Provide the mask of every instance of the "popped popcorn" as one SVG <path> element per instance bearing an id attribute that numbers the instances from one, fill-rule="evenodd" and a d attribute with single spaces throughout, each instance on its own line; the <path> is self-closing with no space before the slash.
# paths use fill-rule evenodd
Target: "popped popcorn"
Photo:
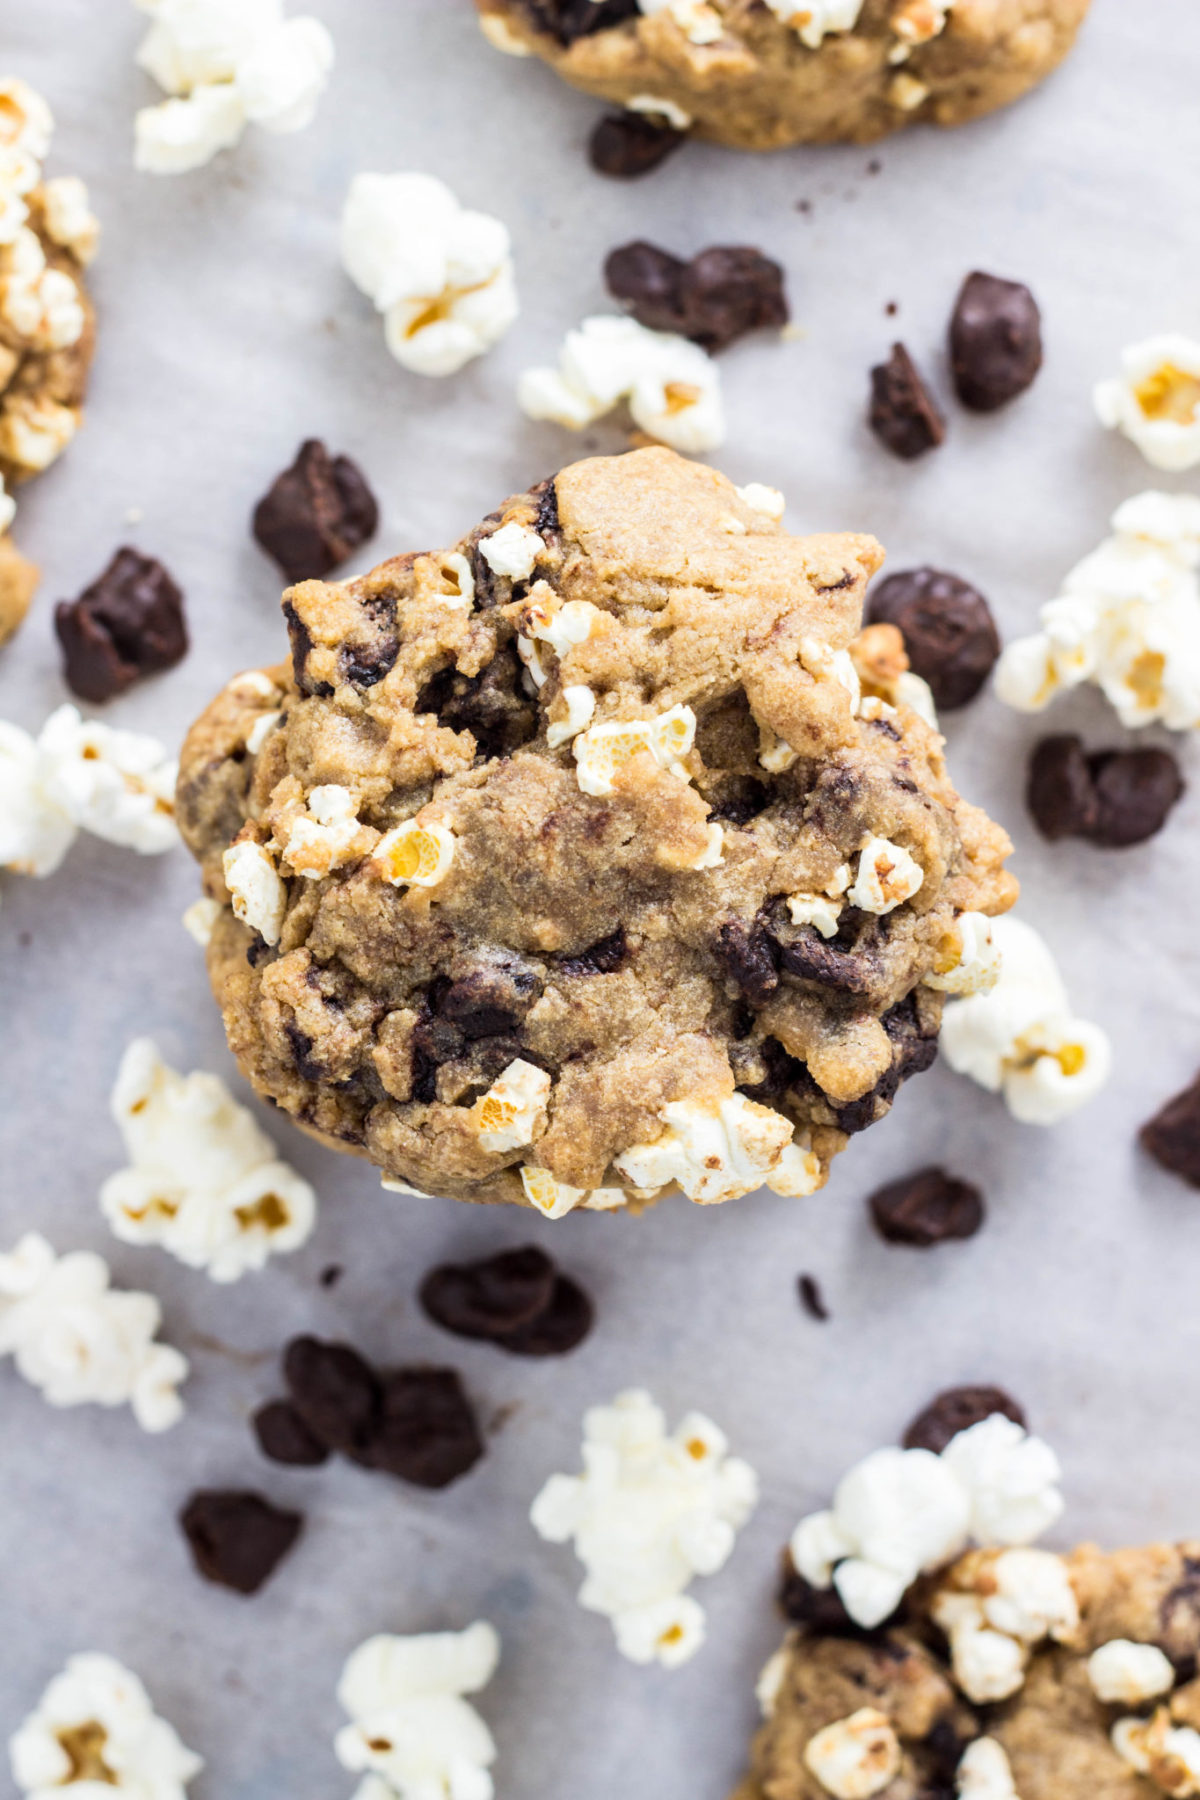
<path id="1" fill-rule="evenodd" d="M 901 45 L 910 48 L 929 42 L 945 29 L 952 0 L 900 0 L 891 13 L 889 23 Z"/>
<path id="2" fill-rule="evenodd" d="M 458 1633 L 450 1632 L 403 1637 L 381 1634 L 366 1641 L 347 1660 L 338 1687 L 338 1700 L 353 1722 L 339 1730 L 333 1748 L 341 1766 L 354 1773 L 367 1772 L 358 1794 L 361 1800 L 492 1800 L 494 1788 L 490 1770 L 496 1758 L 496 1745 L 484 1721 L 463 1696 L 479 1692 L 491 1679 L 500 1657 L 500 1641 L 492 1625 L 481 1621 Z"/>
<path id="3" fill-rule="evenodd" d="M 1176 1670 L 1164 1652 L 1156 1645 L 1114 1638 L 1097 1648 L 1088 1659 L 1087 1674 L 1094 1693 L 1103 1703 L 1139 1706 L 1170 1691 L 1175 1684 Z"/>
<path id="4" fill-rule="evenodd" d="M 433 888 L 443 881 L 453 862 L 457 842 L 451 828 L 436 822 L 422 824 L 414 817 L 385 834 L 375 847 L 373 863 L 382 871 L 384 878 L 394 886 L 405 884 L 423 888 Z"/>
<path id="5" fill-rule="evenodd" d="M 716 42 L 724 35 L 724 27 L 720 16 L 706 0 L 637 0 L 642 15 L 651 17 L 664 13 L 669 15 L 692 44 L 701 46 Z"/>
<path id="6" fill-rule="evenodd" d="M 265 1266 L 269 1256 L 293 1251 L 309 1238 L 316 1222 L 316 1197 L 310 1185 L 278 1157 L 274 1146 L 218 1077 L 199 1071 L 183 1077 L 166 1065 L 151 1039 L 132 1041 L 123 1056 L 111 1100 L 111 1111 L 123 1137 L 131 1165 L 104 1181 L 99 1204 L 116 1236 L 126 1243 L 160 1246 L 191 1268 L 203 1269 L 215 1282 L 228 1283 Z"/>
<path id="7" fill-rule="evenodd" d="M 691 751 L 695 739 L 696 715 L 690 707 L 677 705 L 649 720 L 615 721 L 592 727 L 574 738 L 573 752 L 577 765 L 577 782 L 582 792 L 599 798 L 613 795 L 618 774 L 639 753 L 648 752 L 659 766 L 685 782 L 690 778 L 682 759 Z"/>
<path id="8" fill-rule="evenodd" d="M 510 521 L 488 537 L 481 539 L 478 546 L 480 553 L 494 573 L 519 581 L 530 577 L 536 564 L 545 551 L 544 541 L 535 530 L 516 521 Z"/>
<path id="9" fill-rule="evenodd" d="M 1041 631 L 1008 644 L 996 666 L 995 683 L 999 698 L 1020 711 L 1041 712 L 1057 694 L 1087 681 L 1098 685 L 1127 727 L 1160 722 L 1178 731 L 1200 726 L 1200 497 L 1146 492 L 1124 503 L 1112 516 L 1112 534 L 1068 574 L 1060 596 L 1041 608 Z"/>
<path id="10" fill-rule="evenodd" d="M 37 1707 L 8 1741 L 14 1783 L 31 1800 L 51 1800 L 51 1796 L 76 1794 L 89 1796 L 127 1795 L 132 1800 L 185 1800 L 186 1785 L 203 1769 L 202 1759 L 184 1746 L 171 1724 L 156 1715 L 149 1697 L 138 1677 L 110 1656 L 96 1653 L 71 1655 L 63 1671 L 50 1682 Z"/>
<path id="11" fill-rule="evenodd" d="M 805 1141 L 797 1147 L 808 1161 L 783 1158 L 792 1146 L 794 1127 L 786 1117 L 736 1092 L 708 1105 L 687 1100 L 664 1105 L 659 1114 L 665 1129 L 657 1140 L 632 1147 L 614 1159 L 614 1167 L 634 1186 L 652 1191 L 676 1183 L 690 1199 L 701 1204 L 717 1204 L 746 1194 L 764 1185 L 774 1188 L 778 1177 L 784 1180 L 783 1193 L 812 1193 L 820 1183 L 820 1165 Z"/>
<path id="12" fill-rule="evenodd" d="M 161 854 L 179 841 L 174 816 L 175 765 L 154 739 L 83 719 L 75 707 L 66 704 L 50 716 L 36 740 L 18 727 L 0 721 L 0 869 L 36 876 L 48 876 L 59 867 L 81 829 L 145 855 Z"/>
<path id="13" fill-rule="evenodd" d="M 694 122 L 693 115 L 669 98 L 649 93 L 643 93 L 631 97 L 624 102 L 625 109 L 651 118 L 671 129 L 681 133 L 688 131 Z"/>
<path id="14" fill-rule="evenodd" d="M 311 122 L 334 61 L 334 43 L 326 27 L 313 17 L 284 18 L 283 0 L 136 0 L 153 20 L 135 60 L 171 98 L 140 110 L 135 119 L 135 167 L 154 174 L 176 174 L 199 167 L 239 141 L 248 123 L 254 123 L 275 134 L 301 130 Z"/>
<path id="15" fill-rule="evenodd" d="M 218 901 L 207 897 L 203 897 L 190 904 L 182 916 L 181 922 L 191 938 L 201 949 L 206 949 L 211 939 L 214 928 L 222 910 Z"/>
<path id="16" fill-rule="evenodd" d="M 885 838 L 874 836 L 869 838 L 860 853 L 856 877 L 846 896 L 850 904 L 873 914 L 886 915 L 913 896 L 924 883 L 924 871 L 907 850 Z"/>
<path id="17" fill-rule="evenodd" d="M 1121 375 L 1098 384 L 1094 390 L 1094 402 L 1099 419 L 1104 426 L 1124 432 L 1153 467 L 1178 474 L 1200 463 L 1200 342 L 1178 333 L 1159 335 L 1127 347 L 1121 355 Z"/>
<path id="18" fill-rule="evenodd" d="M 547 1170 L 532 1166 L 521 1166 L 520 1173 L 524 1192 L 533 1207 L 549 1220 L 558 1220 L 576 1208 L 605 1211 L 614 1210 L 626 1206 L 629 1196 L 622 1187 L 603 1187 L 590 1190 L 580 1189 L 559 1181 Z"/>
<path id="19" fill-rule="evenodd" d="M 819 49 L 826 34 L 851 31 L 857 24 L 863 0 L 766 0 L 767 4 L 778 19 L 794 28 L 805 46 L 812 49 Z"/>
<path id="20" fill-rule="evenodd" d="M 567 709 L 565 718 L 548 722 L 547 730 L 547 743 L 551 749 L 573 740 L 587 727 L 595 712 L 595 696 L 588 686 L 581 684 L 569 684 L 562 688 L 561 698 Z"/>
<path id="21" fill-rule="evenodd" d="M 1007 1754 L 998 1740 L 986 1735 L 967 1745 L 956 1771 L 956 1791 L 960 1800 L 1019 1800 Z"/>
<path id="22" fill-rule="evenodd" d="M 991 921 L 992 937 L 1001 959 L 997 981 L 991 990 L 952 1000 L 944 1014 L 940 1042 L 949 1066 L 992 1092 L 1002 1092 L 1011 1113 L 1023 1123 L 1053 1125 L 1093 1098 L 1108 1078 L 1112 1057 L 1108 1039 L 1100 1027 L 1072 1016 L 1066 990 L 1048 947 L 1030 925 L 1008 916 Z"/>
<path id="23" fill-rule="evenodd" d="M 348 275 L 384 317 L 389 352 L 406 368 L 430 376 L 449 376 L 502 339 L 517 317 L 519 308 L 508 229 L 495 217 L 462 208 L 452 191 L 440 180 L 420 173 L 361 174 L 353 179 L 342 215 L 342 261 Z"/>
<path id="24" fill-rule="evenodd" d="M 522 410 L 533 419 L 552 420 L 571 429 L 583 429 L 626 400 L 635 423 L 652 436 L 679 451 L 694 454 L 716 448 L 725 438 L 719 373 L 713 360 L 703 349 L 682 336 L 650 330 L 628 316 L 595 315 L 567 334 L 557 368 L 540 367 L 527 370 L 519 382 L 518 399 Z"/>
<path id="25" fill-rule="evenodd" d="M 267 945 L 273 947 L 279 942 L 287 905 L 287 889 L 269 852 L 260 844 L 251 840 L 242 840 L 229 847 L 223 854 L 223 872 L 236 918 L 259 934 Z"/>
<path id="26" fill-rule="evenodd" d="M 992 1544 L 1025 1544 L 1045 1533 L 1061 1516 L 1064 1504 L 1058 1485 L 1062 1472 L 1056 1455 L 1047 1444 L 1004 1415 L 995 1414 L 958 1433 L 942 1453 L 942 1460 L 960 1480 L 970 1496 L 969 1532 L 978 1542 Z"/>
<path id="27" fill-rule="evenodd" d="M 955 939 L 949 953 L 948 965 L 925 977 L 924 985 L 960 997 L 992 992 L 1000 977 L 1002 960 L 995 938 L 993 919 L 979 912 L 964 912 L 957 916 L 954 927 Z"/>
<path id="28" fill-rule="evenodd" d="M 758 1502 L 757 1476 L 745 1462 L 728 1454 L 727 1440 L 714 1423 L 699 1413 L 688 1414 L 668 1437 L 664 1415 L 646 1391 L 630 1390 L 584 1416 L 583 1473 L 551 1476 L 533 1503 L 531 1520 L 540 1537 L 557 1544 L 572 1541 L 587 1573 L 578 1597 L 583 1607 L 611 1618 L 619 1650 L 633 1661 L 675 1667 L 692 1656 L 704 1639 L 704 1614 L 685 1591 L 696 1574 L 715 1574 L 732 1554 L 737 1532 Z"/>
<path id="29" fill-rule="evenodd" d="M 1046 1551 L 1022 1548 L 974 1553 L 951 1573 L 948 1584 L 934 1596 L 930 1616 L 948 1635 L 955 1681 L 968 1698 L 982 1705 L 1010 1698 L 1023 1684 L 1032 1649 L 1049 1637 L 1055 1641 L 1066 1641 L 1079 1625 L 1078 1605 L 1062 1558 Z"/>
<path id="30" fill-rule="evenodd" d="M 377 846 L 378 838 L 371 828 L 363 826 L 358 819 L 355 798 L 346 788 L 337 784 L 326 784 L 313 789 L 307 797 L 307 810 L 289 821 L 279 846 L 283 861 L 295 872 L 308 879 L 321 879 L 346 863 L 361 857 Z"/>
<path id="31" fill-rule="evenodd" d="M 471 1110 L 482 1149 L 499 1154 L 530 1144 L 545 1120 L 552 1079 L 546 1072 L 518 1057 L 508 1065 Z"/>
<path id="32" fill-rule="evenodd" d="M 0 1355 L 12 1355 L 19 1373 L 56 1408 L 91 1403 L 112 1407 L 129 1403 L 140 1427 L 149 1432 L 162 1432 L 177 1423 L 184 1409 L 176 1390 L 188 1373 L 188 1360 L 171 1347 L 153 1341 L 162 1317 L 158 1301 L 148 1293 L 110 1289 L 108 1268 L 102 1258 L 90 1252 L 70 1252 L 59 1257 L 44 1237 L 31 1231 L 20 1240 L 13 1251 L 0 1255 Z"/>
<path id="33" fill-rule="evenodd" d="M 786 509 L 786 500 L 781 491 L 761 483 L 750 483 L 735 490 L 744 504 L 752 510 L 777 523 L 781 521 Z"/>
<path id="34" fill-rule="evenodd" d="M 1132 1769 L 1148 1777 L 1165 1792 L 1179 1800 L 1200 1794 L 1200 1734 L 1194 1728 L 1174 1725 L 1166 1708 L 1158 1708 L 1150 1720 L 1134 1717 L 1121 1719 L 1112 1727 L 1111 1740 L 1117 1753 Z"/>
<path id="35" fill-rule="evenodd" d="M 824 1789 L 837 1800 L 868 1800 L 890 1784 L 900 1771 L 901 1753 L 899 1741 L 888 1719 L 877 1708 L 866 1707 L 823 1728 L 810 1739 L 804 1750 L 805 1764 Z"/>

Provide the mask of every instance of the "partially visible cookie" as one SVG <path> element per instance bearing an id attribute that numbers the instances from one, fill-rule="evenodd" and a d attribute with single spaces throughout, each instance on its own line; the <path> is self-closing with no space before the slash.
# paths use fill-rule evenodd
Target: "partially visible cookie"
<path id="1" fill-rule="evenodd" d="M 795 0 L 477 0 L 486 37 L 500 50 L 539 56 L 574 86 L 634 110 L 636 115 L 743 149 L 768 150 L 799 142 L 870 141 L 916 122 L 955 126 L 1011 103 L 1046 77 L 1070 50 L 1090 0 L 814 0 L 802 6 Z"/>

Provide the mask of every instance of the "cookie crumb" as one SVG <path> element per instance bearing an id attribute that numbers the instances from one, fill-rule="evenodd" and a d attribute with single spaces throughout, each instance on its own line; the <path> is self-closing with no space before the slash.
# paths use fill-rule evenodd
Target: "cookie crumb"
<path id="1" fill-rule="evenodd" d="M 326 1266 L 319 1274 L 319 1283 L 322 1288 L 331 1289 L 339 1283 L 344 1273 L 343 1265 L 335 1263 Z"/>

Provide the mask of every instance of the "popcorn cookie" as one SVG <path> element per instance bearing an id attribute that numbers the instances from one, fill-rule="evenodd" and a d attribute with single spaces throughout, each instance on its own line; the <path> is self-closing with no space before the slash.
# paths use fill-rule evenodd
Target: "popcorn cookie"
<path id="1" fill-rule="evenodd" d="M 538 0 L 478 0 L 484 34 L 496 48 L 518 55 L 537 54 L 567 81 L 641 115 L 639 123 L 671 127 L 744 149 L 768 150 L 799 142 L 870 141 L 918 121 L 953 127 L 1010 103 L 1046 77 L 1067 54 L 1088 9 L 1088 0 Z"/>
<path id="2" fill-rule="evenodd" d="M 785 1196 L 812 1193 L 849 1137 L 885 1114 L 902 1082 L 934 1060 L 944 993 L 973 991 L 993 974 L 986 917 L 1012 905 L 1007 836 L 953 791 L 937 734 L 905 699 L 929 697 L 909 676 L 894 627 L 858 634 L 865 586 L 883 554 L 868 536 L 791 537 L 778 524 L 782 498 L 656 448 L 578 463 L 501 507 L 451 550 L 400 556 L 348 584 L 301 583 L 284 594 L 292 664 L 234 678 L 189 733 L 177 795 L 182 830 L 217 905 L 207 961 L 232 1048 L 248 1080 L 327 1144 L 370 1157 L 393 1189 L 534 1206 L 546 1216 L 646 1202 L 676 1188 L 707 1204 L 769 1186 Z"/>

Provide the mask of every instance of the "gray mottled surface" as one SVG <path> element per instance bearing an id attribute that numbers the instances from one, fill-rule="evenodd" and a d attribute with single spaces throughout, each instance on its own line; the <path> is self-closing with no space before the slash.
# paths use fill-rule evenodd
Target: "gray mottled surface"
<path id="1" fill-rule="evenodd" d="M 143 1672 L 161 1708 L 209 1761 L 196 1800 L 327 1800 L 353 1788 L 331 1754 L 341 1660 L 367 1633 L 495 1620 L 506 1652 L 483 1706 L 500 1742 L 503 1800 L 722 1800 L 753 1724 L 751 1682 L 776 1633 L 768 1601 L 778 1544 L 852 1459 L 895 1434 L 938 1385 L 975 1377 L 1007 1383 L 1063 1456 L 1070 1507 L 1063 1534 L 1125 1542 L 1197 1529 L 1200 1200 L 1138 1157 L 1134 1129 L 1200 1062 L 1195 900 L 1200 782 L 1152 847 L 1122 855 L 1038 845 L 1020 802 L 1024 752 L 1038 728 L 985 698 L 949 726 L 958 783 L 1014 830 L 1027 916 L 1053 939 L 1079 1005 L 1114 1033 L 1118 1075 L 1093 1109 L 1049 1134 L 1017 1125 L 985 1094 L 939 1069 L 908 1090 L 892 1118 L 851 1148 L 823 1196 L 801 1203 L 765 1196 L 701 1213 L 680 1200 L 640 1222 L 585 1217 L 552 1227 L 554 1248 L 596 1293 L 600 1328 L 570 1361 L 529 1365 L 438 1335 L 414 1306 L 414 1284 L 431 1259 L 518 1243 L 538 1229 L 528 1219 L 382 1196 L 370 1171 L 266 1123 L 323 1196 L 320 1229 L 304 1251 L 231 1289 L 109 1238 L 95 1196 L 121 1155 L 106 1098 L 125 1041 L 149 1031 L 177 1064 L 232 1073 L 198 955 L 177 924 L 195 881 L 183 852 L 152 863 L 90 842 L 49 882 L 6 881 L 0 923 L 0 1240 L 36 1224 L 58 1245 L 101 1248 L 121 1281 L 161 1295 L 169 1337 L 193 1357 L 187 1421 L 165 1439 L 142 1438 L 127 1413 L 56 1412 L 0 1368 L 0 1732 L 13 1728 L 70 1650 L 109 1649 Z M 755 241 L 786 262 L 802 342 L 745 344 L 724 358 L 730 474 L 784 487 L 793 528 L 872 528 L 900 567 L 919 557 L 976 577 L 1014 634 L 1150 471 L 1091 421 L 1088 390 L 1131 336 L 1200 326 L 1200 248 L 1194 228 L 1200 30 L 1194 0 L 1099 0 L 1074 62 L 1031 102 L 951 138 L 925 133 L 863 149 L 745 158 L 697 146 L 636 187 L 601 183 L 581 159 L 594 105 L 482 44 L 467 0 L 313 0 L 336 36 L 340 63 L 315 127 L 297 139 L 252 138 L 216 166 L 176 181 L 134 176 L 128 151 L 132 111 L 151 96 L 131 60 L 142 18 L 120 0 L 0 0 L 0 61 L 44 88 L 61 122 L 52 168 L 88 178 L 107 231 L 94 282 L 103 326 L 88 427 L 64 462 L 22 501 L 18 535 L 46 569 L 38 612 L 0 662 L 0 715 L 32 727 L 63 697 L 48 617 L 53 598 L 78 591 L 126 536 L 167 561 L 187 591 L 195 645 L 186 664 L 115 704 L 109 716 L 174 740 L 229 672 L 279 654 L 278 581 L 247 532 L 249 506 L 306 433 L 360 457 L 384 502 L 378 554 L 449 542 L 499 500 L 577 453 L 567 435 L 522 421 L 512 400 L 515 376 L 603 299 L 599 269 L 608 247 L 640 234 L 689 251 L 711 241 Z M 711 1642 L 681 1673 L 644 1672 L 618 1660 L 603 1622 L 576 1609 L 573 1558 L 533 1539 L 526 1508 L 548 1471 L 575 1466 L 581 1409 L 629 1383 L 648 1384 L 671 1412 L 708 1408 L 762 1474 L 763 1501 L 726 1571 L 694 1589 L 710 1610 Z M 377 320 L 338 270 L 335 220 L 351 174 L 369 167 L 429 169 L 512 226 L 525 311 L 501 350 L 447 383 L 426 383 L 389 361 Z M 381 1359 L 444 1358 L 459 1364 L 485 1416 L 513 1407 L 480 1469 L 448 1494 L 427 1496 L 345 1466 L 289 1473 L 257 1458 L 246 1415 L 276 1387 L 275 1352 L 299 1328 L 348 1336 Z M 949 446 L 915 470 L 887 460 L 860 426 L 867 368 L 897 331 L 944 382 L 941 339 L 959 279 L 973 265 L 1029 280 L 1046 310 L 1048 366 L 1031 396 L 990 422 L 952 412 Z M 196 1483 L 251 1483 L 308 1511 L 306 1538 L 266 1591 L 251 1603 L 202 1585 L 190 1570 L 173 1514 Z M 934 1156 L 983 1180 L 992 1212 L 977 1240 L 926 1255 L 884 1248 L 865 1228 L 862 1198 L 876 1182 Z M 1121 737 L 1099 700 L 1084 695 L 1055 712 L 1105 743 Z M 818 1327 L 793 1297 L 799 1270 L 819 1275 L 835 1317 Z M 346 1273 L 330 1292 L 316 1278 L 333 1261 Z M 620 447 L 615 426 L 586 447 Z"/>

